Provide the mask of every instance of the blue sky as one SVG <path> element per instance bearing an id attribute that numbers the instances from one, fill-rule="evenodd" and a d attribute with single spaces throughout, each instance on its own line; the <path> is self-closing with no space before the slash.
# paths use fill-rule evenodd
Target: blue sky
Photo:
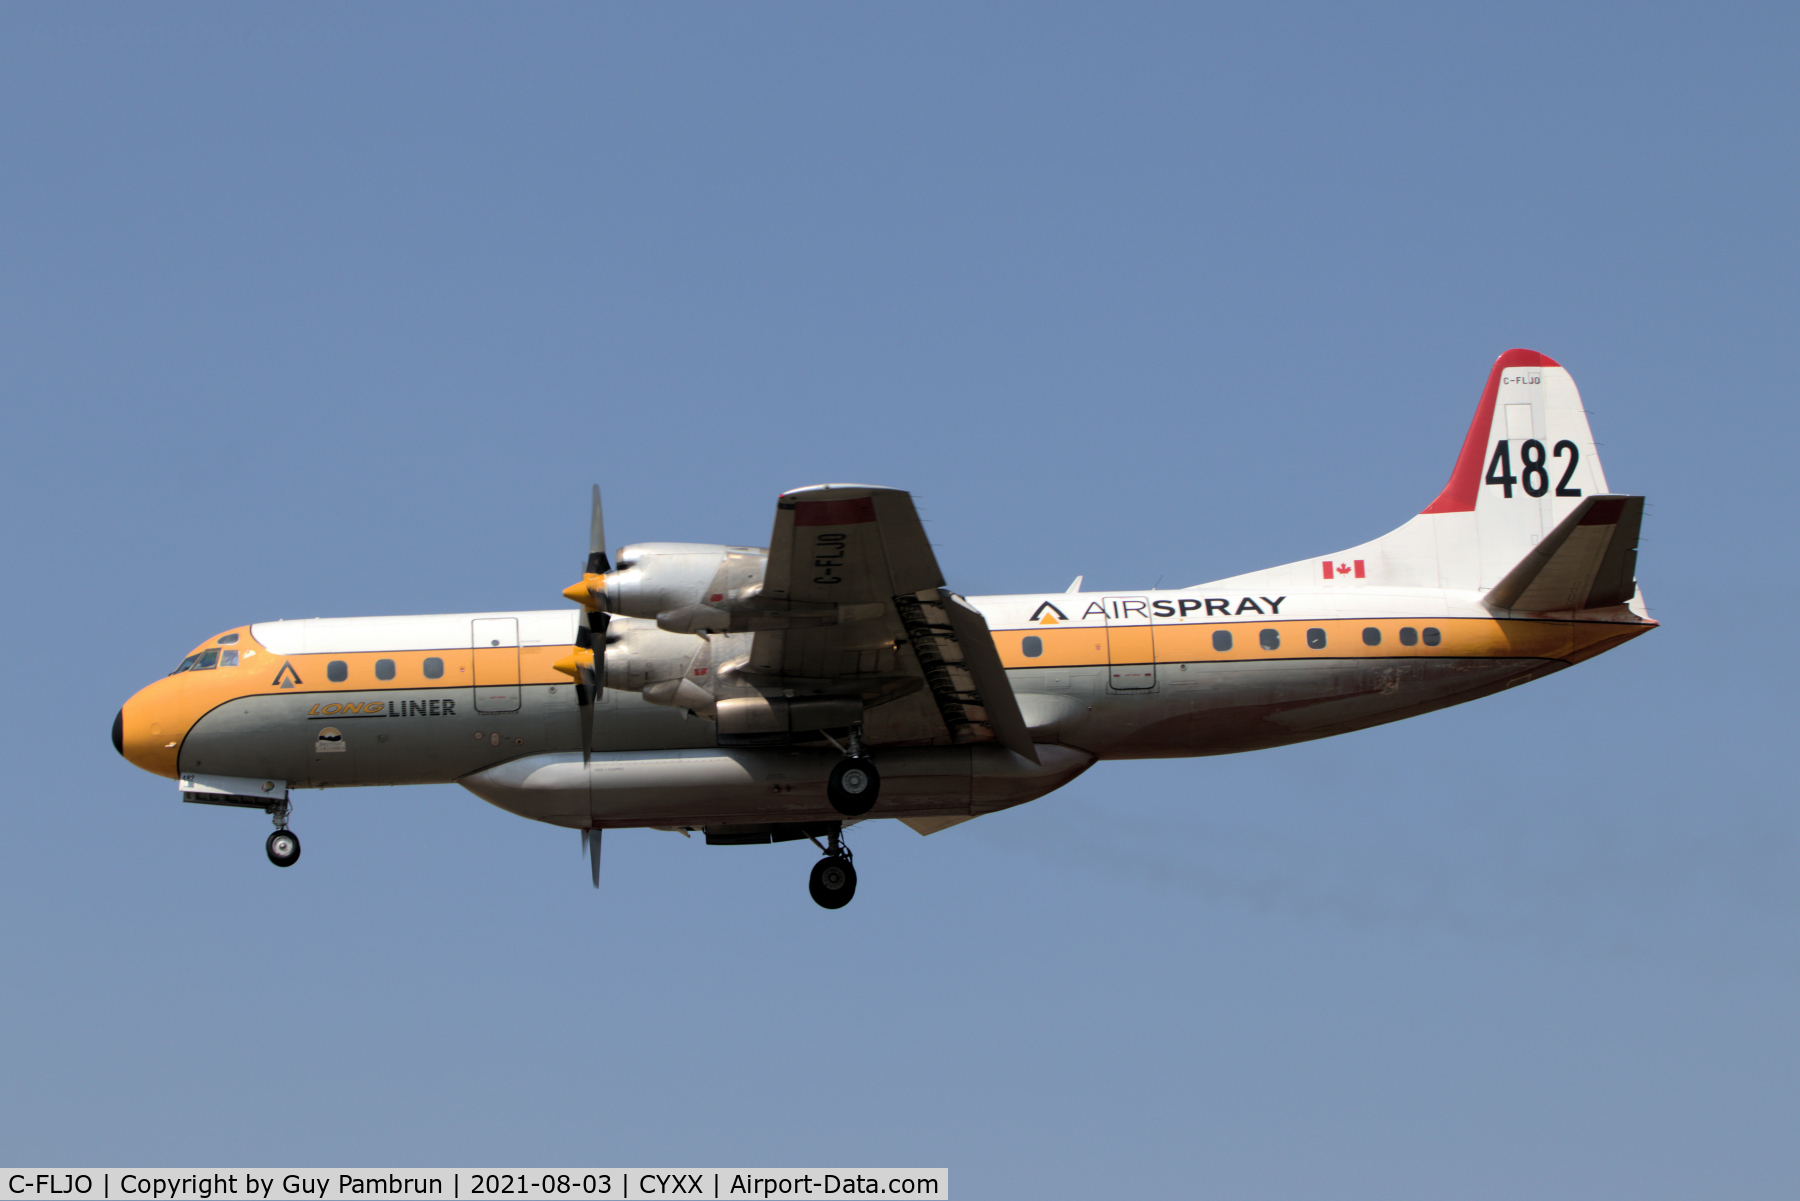
<path id="1" fill-rule="evenodd" d="M 73 1164 L 948 1166 L 961 1197 L 1214 1196 L 1240 1198 L 1790 1197 L 1798 1184 L 1800 831 L 1789 751 L 1795 650 L 1778 623 L 1797 576 L 1790 540 L 1796 244 L 1795 17 L 1779 6 L 362 6 L 14 5 L 0 12 L 0 308 L 13 748 L 0 845 L 0 1159 Z M 515 819 L 451 786 L 300 795 L 301 866 L 270 868 L 261 816 L 190 806 L 112 753 L 106 731 L 121 701 L 219 628 L 282 617 L 554 607 L 585 552 L 587 484 L 606 487 L 610 539 L 765 542 L 778 490 L 846 478 L 913 490 L 953 587 L 967 593 L 1186 585 L 1349 546 L 1400 524 L 1442 487 L 1493 356 L 1516 345 L 1555 356 L 1582 386 L 1613 488 L 1650 498 L 1639 575 L 1663 629 L 1571 672 L 1471 706 L 1304 747 L 1223 759 L 1106 764 L 1050 798 L 925 839 L 897 826 L 858 831 L 859 897 L 837 914 L 807 900 L 808 847 L 718 848 L 646 830 L 610 838 L 603 892 L 591 892 L 575 834 Z"/>

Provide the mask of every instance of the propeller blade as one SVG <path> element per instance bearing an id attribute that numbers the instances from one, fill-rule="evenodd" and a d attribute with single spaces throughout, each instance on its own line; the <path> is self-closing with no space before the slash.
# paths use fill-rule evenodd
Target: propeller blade
<path id="1" fill-rule="evenodd" d="M 603 830 L 597 829 L 585 829 L 581 830 L 584 853 L 590 858 L 593 887 L 597 889 L 599 885 Z"/>
<path id="2" fill-rule="evenodd" d="M 592 488 L 592 509 L 590 527 L 590 542 L 589 553 L 585 571 L 590 574 L 604 574 L 611 570 L 606 553 L 600 488 L 596 483 Z"/>
<path id="3" fill-rule="evenodd" d="M 581 726 L 581 742 L 585 765 L 591 762 L 593 743 L 594 717 L 593 707 L 604 686 L 604 662 L 605 633 L 611 617 L 602 611 L 589 611 L 577 629 L 576 644 L 578 651 L 589 651 L 588 662 L 564 660 L 557 665 L 563 670 L 571 670 L 576 679 L 576 690 Z"/>
<path id="4" fill-rule="evenodd" d="M 594 696 L 592 687 L 584 682 L 576 685 L 584 768 L 590 764 L 594 721 Z"/>

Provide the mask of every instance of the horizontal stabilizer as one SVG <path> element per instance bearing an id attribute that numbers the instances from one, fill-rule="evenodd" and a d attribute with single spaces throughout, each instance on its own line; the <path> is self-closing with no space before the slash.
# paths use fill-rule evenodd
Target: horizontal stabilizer
<path id="1" fill-rule="evenodd" d="M 1636 592 L 1635 569 L 1644 498 L 1640 496 L 1598 495 L 1587 497 L 1521 559 L 1483 599 L 1494 607 L 1520 611 L 1545 612 L 1594 609 L 1630 602 Z"/>

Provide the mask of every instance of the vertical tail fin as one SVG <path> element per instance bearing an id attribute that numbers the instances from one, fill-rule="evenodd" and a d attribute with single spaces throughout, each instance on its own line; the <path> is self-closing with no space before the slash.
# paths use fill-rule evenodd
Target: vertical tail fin
<path id="1" fill-rule="evenodd" d="M 1334 554 L 1234 579 L 1240 582 L 1290 580 L 1296 586 L 1316 587 L 1323 578 L 1336 587 L 1396 587 L 1491 592 L 1549 535 L 1590 498 L 1610 495 L 1580 395 L 1569 373 L 1553 359 L 1532 350 L 1515 349 L 1502 354 L 1494 364 L 1448 483 L 1436 499 L 1411 521 L 1379 539 Z"/>
<path id="2" fill-rule="evenodd" d="M 1586 498 L 1606 494 L 1606 476 L 1573 377 L 1552 357 L 1514 348 L 1495 362 L 1449 481 L 1421 517 L 1446 517 L 1438 526 L 1438 573 L 1443 586 L 1488 590 Z"/>
<path id="3" fill-rule="evenodd" d="M 1448 518 L 1436 524 L 1441 587 L 1490 589 L 1586 498 L 1609 492 L 1579 393 L 1568 371 L 1547 356 L 1526 349 L 1508 350 L 1495 362 L 1449 483 L 1421 516 Z"/>

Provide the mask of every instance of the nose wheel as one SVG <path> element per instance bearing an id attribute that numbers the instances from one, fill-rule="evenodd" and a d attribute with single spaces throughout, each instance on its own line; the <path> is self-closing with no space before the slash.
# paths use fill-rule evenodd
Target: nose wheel
<path id="1" fill-rule="evenodd" d="M 265 848 L 270 862 L 279 867 L 289 867 L 298 861 L 301 853 L 301 845 L 297 835 L 287 829 L 287 819 L 291 811 L 288 803 L 284 802 L 270 812 L 277 828 L 266 841 Z"/>
<path id="2" fill-rule="evenodd" d="M 829 837 L 829 846 L 824 857 L 812 867 L 809 879 L 809 891 L 813 900 L 823 908 L 836 910 L 846 906 L 854 897 L 857 881 L 849 850 L 842 840 L 841 832 L 833 832 Z"/>
<path id="3" fill-rule="evenodd" d="M 859 817 L 869 812 L 877 801 L 880 789 L 880 777 L 874 763 L 863 751 L 860 725 L 851 728 L 846 756 L 834 766 L 827 780 L 827 798 L 834 809 L 844 816 Z"/>

